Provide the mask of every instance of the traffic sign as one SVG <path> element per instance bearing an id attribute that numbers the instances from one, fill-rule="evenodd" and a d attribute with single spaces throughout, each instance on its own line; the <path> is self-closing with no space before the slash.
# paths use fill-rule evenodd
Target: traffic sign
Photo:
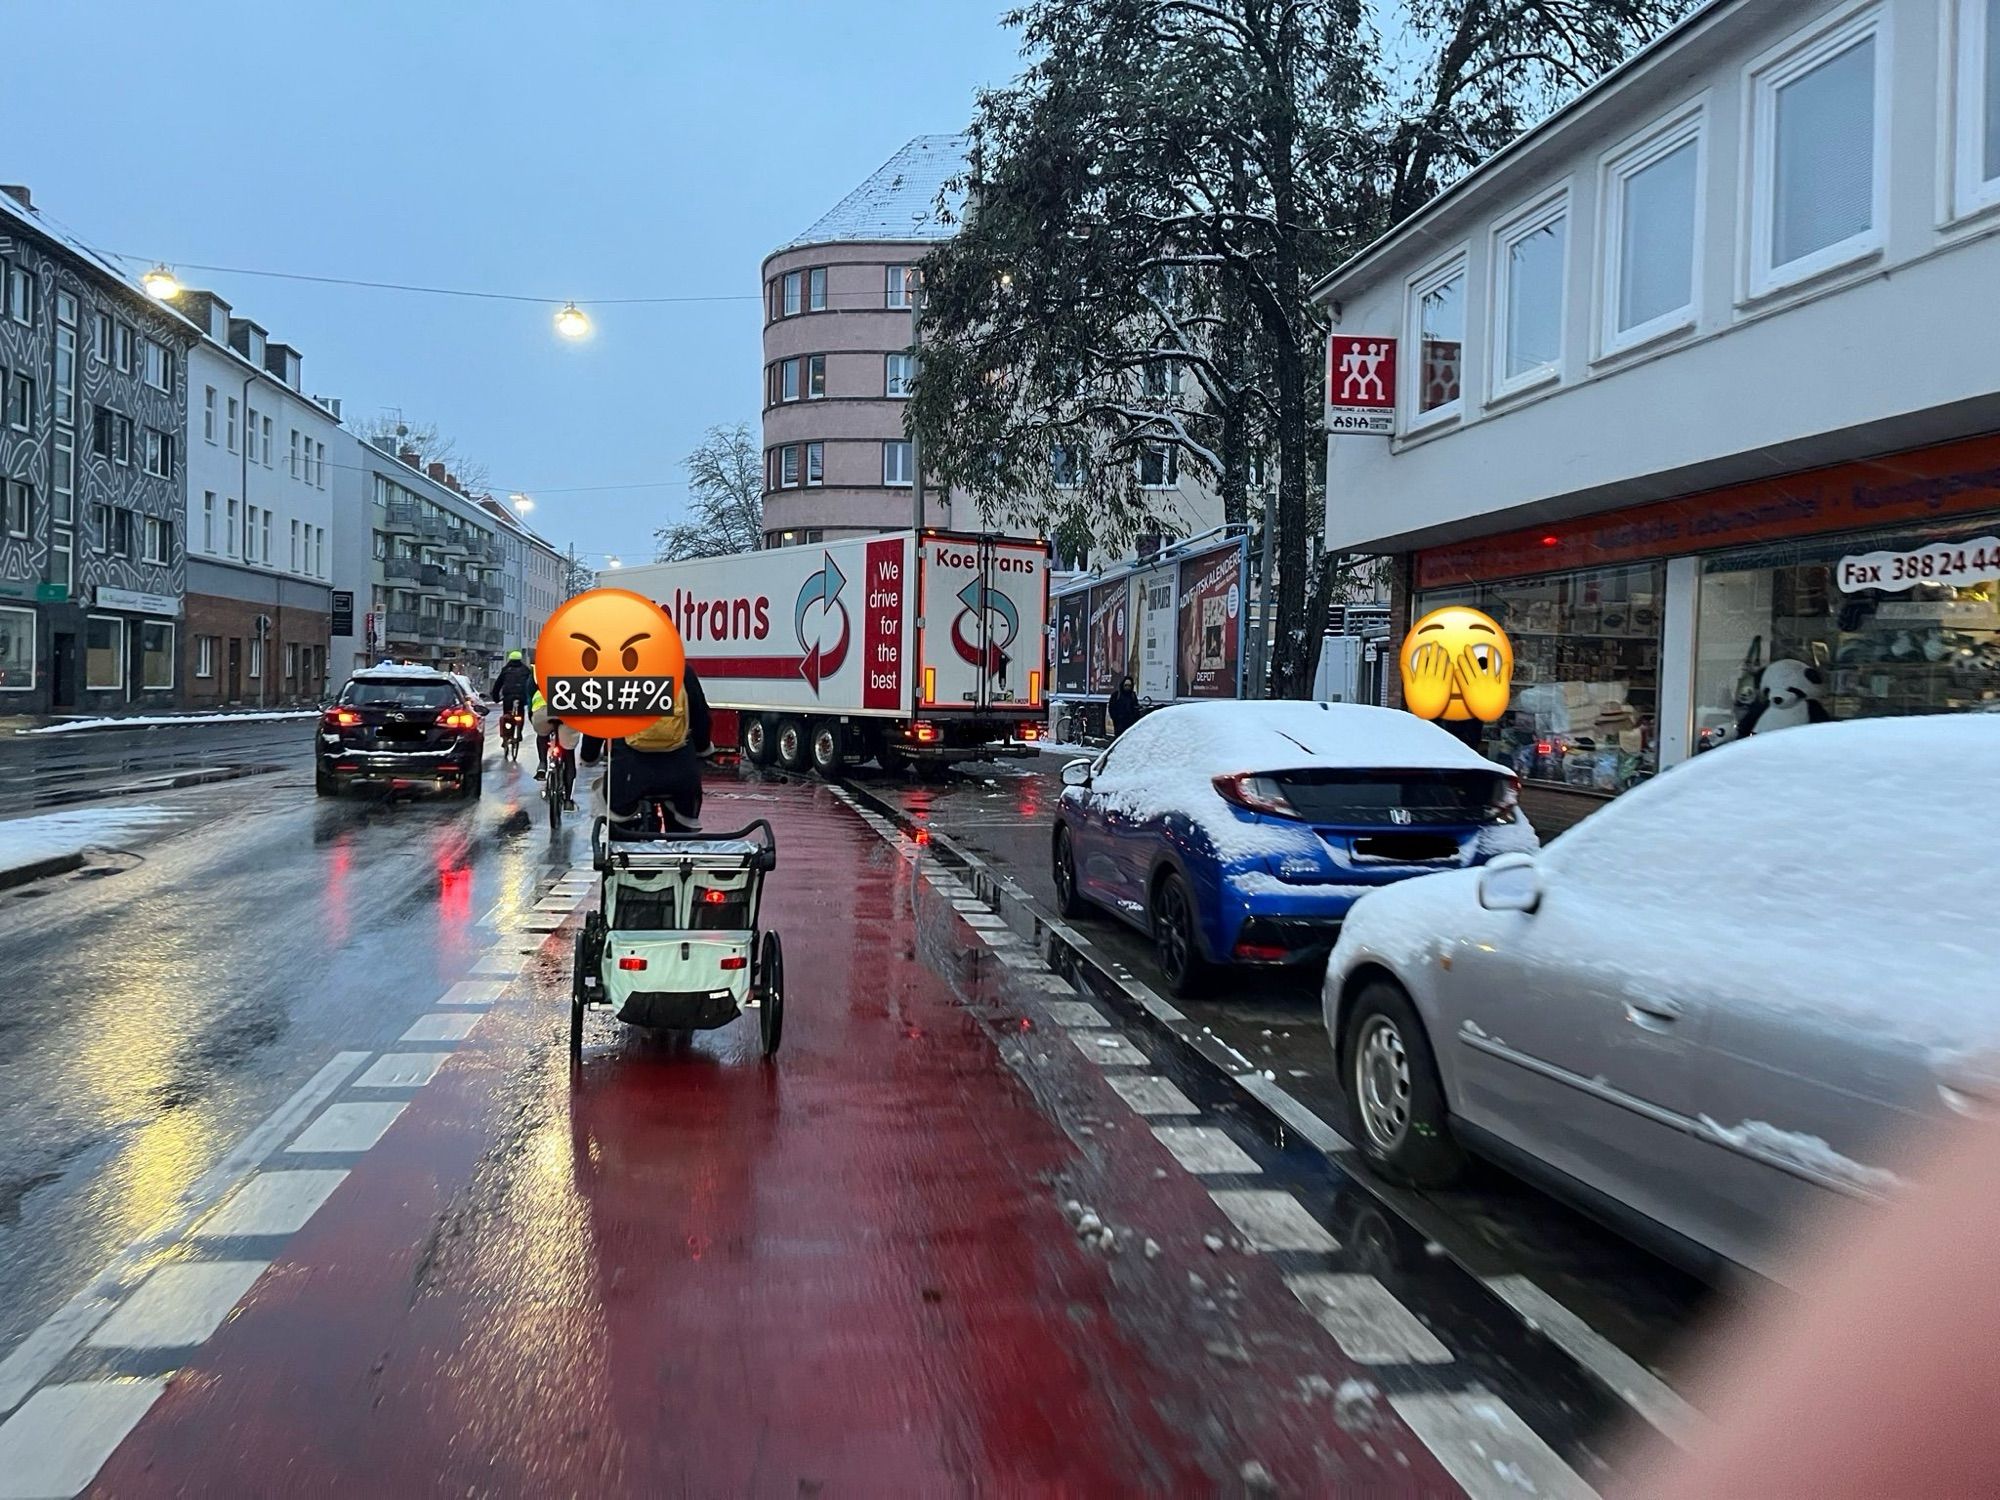
<path id="1" fill-rule="evenodd" d="M 1388 435 L 1395 431 L 1394 407 L 1397 384 L 1397 339 L 1366 335 L 1331 335 L 1328 342 L 1327 395 L 1326 425 L 1329 432 Z"/>

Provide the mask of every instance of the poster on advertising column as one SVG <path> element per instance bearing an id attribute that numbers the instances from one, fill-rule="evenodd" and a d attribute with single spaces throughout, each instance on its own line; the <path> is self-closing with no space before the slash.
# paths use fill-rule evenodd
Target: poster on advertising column
<path id="1" fill-rule="evenodd" d="M 1143 702 L 1164 703 L 1175 698 L 1175 668 L 1174 569 L 1166 568 L 1140 574 L 1136 580 L 1139 649 L 1136 691 Z"/>
<path id="2" fill-rule="evenodd" d="M 1177 624 L 1178 658 L 1178 696 L 1192 698 L 1232 698 L 1239 695 L 1243 610 L 1243 551 L 1240 543 L 1189 558 L 1179 564 Z"/>
<path id="3" fill-rule="evenodd" d="M 1090 690 L 1095 693 L 1112 693 L 1128 670 L 1128 579 L 1120 580 L 1091 588 L 1089 595 Z"/>
<path id="4" fill-rule="evenodd" d="M 1059 597 L 1057 601 L 1056 643 L 1054 656 L 1055 690 L 1061 693 L 1081 693 L 1088 690 L 1087 650 L 1088 621 L 1086 592 L 1079 590 Z"/>

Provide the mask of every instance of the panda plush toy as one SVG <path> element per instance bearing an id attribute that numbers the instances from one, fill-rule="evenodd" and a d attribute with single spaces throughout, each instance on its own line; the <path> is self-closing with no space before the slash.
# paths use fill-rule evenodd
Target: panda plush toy
<path id="1" fill-rule="evenodd" d="M 1739 720 L 1734 738 L 1805 724 L 1827 722 L 1832 718 L 1822 702 L 1826 687 L 1825 675 L 1817 668 L 1793 659 L 1775 659 L 1762 670 L 1756 695 Z"/>

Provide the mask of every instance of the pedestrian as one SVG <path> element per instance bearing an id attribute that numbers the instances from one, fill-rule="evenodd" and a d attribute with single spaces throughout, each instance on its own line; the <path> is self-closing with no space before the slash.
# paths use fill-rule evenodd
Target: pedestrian
<path id="1" fill-rule="evenodd" d="M 1114 737 L 1123 733 L 1137 723 L 1141 715 L 1139 701 L 1134 690 L 1134 684 L 1131 676 L 1126 676 L 1121 681 L 1117 690 L 1109 700 L 1108 711 Z"/>

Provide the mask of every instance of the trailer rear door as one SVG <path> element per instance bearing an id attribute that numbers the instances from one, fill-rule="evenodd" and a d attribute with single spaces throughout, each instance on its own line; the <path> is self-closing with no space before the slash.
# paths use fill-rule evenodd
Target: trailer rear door
<path id="1" fill-rule="evenodd" d="M 1046 543 L 1021 539 L 925 533 L 920 540 L 922 610 L 918 657 L 920 667 L 918 711 L 947 710 L 1041 712 L 1045 698 L 1049 555 Z"/>

